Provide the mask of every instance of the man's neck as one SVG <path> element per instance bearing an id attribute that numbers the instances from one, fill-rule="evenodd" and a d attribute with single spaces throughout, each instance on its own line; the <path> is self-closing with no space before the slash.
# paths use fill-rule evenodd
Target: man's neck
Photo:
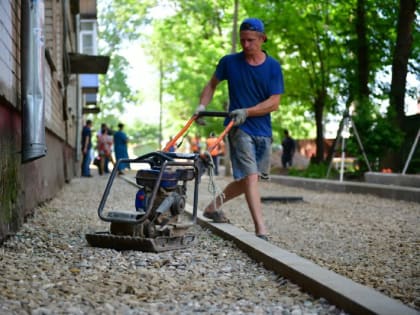
<path id="1" fill-rule="evenodd" d="M 248 64 L 255 66 L 262 64 L 265 60 L 266 59 L 266 55 L 264 51 L 259 51 L 254 54 L 250 55 L 245 55 L 245 60 L 246 60 Z"/>

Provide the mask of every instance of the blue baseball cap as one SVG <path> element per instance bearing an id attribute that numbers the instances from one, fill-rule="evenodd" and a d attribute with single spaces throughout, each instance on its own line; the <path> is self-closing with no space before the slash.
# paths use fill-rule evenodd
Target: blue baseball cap
<path id="1" fill-rule="evenodd" d="M 263 33 L 265 32 L 264 29 L 264 25 L 262 21 L 256 18 L 248 18 L 244 20 L 243 21 L 240 26 L 240 31 L 244 31 L 248 30 L 251 31 L 255 31 Z"/>
<path id="2" fill-rule="evenodd" d="M 259 32 L 265 34 L 264 26 L 263 22 L 259 19 L 255 18 L 248 18 L 244 20 L 243 21 L 240 26 L 240 31 L 254 31 Z M 265 38 L 265 43 L 267 40 L 267 38 Z"/>

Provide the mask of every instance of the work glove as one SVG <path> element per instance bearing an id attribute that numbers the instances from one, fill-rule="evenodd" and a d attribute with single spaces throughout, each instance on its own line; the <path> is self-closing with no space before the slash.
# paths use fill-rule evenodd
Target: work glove
<path id="1" fill-rule="evenodd" d="M 200 112 L 205 111 L 206 107 L 205 105 L 201 104 L 197 107 L 197 108 L 194 114 L 194 115 L 198 115 Z M 200 125 L 205 125 L 205 121 L 204 121 L 203 117 L 199 117 L 201 118 L 196 119 L 196 123 Z"/>
<path id="2" fill-rule="evenodd" d="M 229 115 L 229 116 L 233 121 L 234 119 L 234 126 L 236 126 L 240 125 L 244 123 L 247 117 L 247 113 L 246 109 L 239 109 L 232 111 Z"/>

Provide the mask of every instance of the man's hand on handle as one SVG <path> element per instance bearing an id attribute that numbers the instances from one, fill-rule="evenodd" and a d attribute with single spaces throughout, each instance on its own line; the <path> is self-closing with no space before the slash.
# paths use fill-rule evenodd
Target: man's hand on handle
<path id="1" fill-rule="evenodd" d="M 198 115 L 201 112 L 205 111 L 206 107 L 205 105 L 201 104 L 197 107 L 197 108 L 194 114 L 194 115 Z M 200 125 L 205 125 L 205 122 L 203 118 L 201 117 L 197 119 L 196 118 L 196 123 Z"/>
<path id="2" fill-rule="evenodd" d="M 234 125 L 236 126 L 240 125 L 244 123 L 248 115 L 247 114 L 247 110 L 245 109 L 239 109 L 232 111 L 229 115 L 234 121 Z"/>

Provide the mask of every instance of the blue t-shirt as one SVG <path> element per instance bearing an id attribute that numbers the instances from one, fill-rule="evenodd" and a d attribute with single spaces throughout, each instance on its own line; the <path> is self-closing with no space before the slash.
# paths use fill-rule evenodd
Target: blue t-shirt
<path id="1" fill-rule="evenodd" d="M 219 81 L 227 80 L 228 84 L 230 105 L 229 112 L 238 109 L 252 107 L 261 102 L 267 99 L 272 95 L 284 93 L 284 88 L 283 77 L 280 63 L 270 56 L 266 55 L 266 60 L 260 65 L 255 66 L 251 65 L 246 62 L 244 52 L 228 55 L 221 58 L 216 68 L 215 75 Z M 263 116 L 248 117 L 244 123 L 238 127 L 252 136 L 272 136 L 271 117 L 269 113 Z"/>
<path id="2" fill-rule="evenodd" d="M 90 138 L 88 140 L 88 142 L 87 149 L 90 150 L 92 146 L 91 135 L 91 130 L 88 126 L 84 126 L 82 130 L 82 151 L 85 146 L 86 137 Z"/>
<path id="3" fill-rule="evenodd" d="M 116 151 L 117 149 L 118 148 L 125 148 L 127 143 L 128 138 L 124 131 L 118 131 L 116 132 L 115 132 L 113 136 L 114 142 L 114 146 Z"/>

